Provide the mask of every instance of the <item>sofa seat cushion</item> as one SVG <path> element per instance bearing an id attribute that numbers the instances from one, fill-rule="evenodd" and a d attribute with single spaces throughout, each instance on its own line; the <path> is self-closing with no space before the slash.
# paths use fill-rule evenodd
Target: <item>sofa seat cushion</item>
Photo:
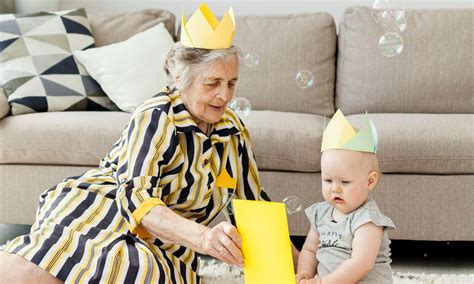
<path id="1" fill-rule="evenodd" d="M 30 114 L 15 116 L 9 116 L 0 121 L 0 137 L 5 138 L 0 140 L 0 164 L 44 164 L 55 165 L 96 166 L 119 138 L 131 115 L 124 112 L 64 112 Z M 259 169 L 264 170 L 274 170 L 312 172 L 320 171 L 319 161 L 320 157 L 319 147 L 321 140 L 323 117 L 316 115 L 266 111 L 252 111 L 245 121 L 250 133 L 254 151 Z"/>
<path id="2" fill-rule="evenodd" d="M 375 113 L 369 115 L 377 129 L 378 137 L 378 150 L 377 154 L 382 172 L 387 173 L 439 174 L 474 174 L 474 137 L 472 125 L 474 125 L 474 115 L 470 114 L 407 114 L 393 113 L 381 114 Z M 349 115 L 348 119 L 353 125 L 359 126 L 363 115 Z"/>
<path id="3" fill-rule="evenodd" d="M 105 156 L 120 136 L 129 119 L 130 114 L 123 112 L 53 112 L 49 113 L 39 113 L 5 117 L 0 123 L 0 164 L 38 164 L 61 165 L 76 165 L 97 166 L 101 158 Z"/>
<path id="4" fill-rule="evenodd" d="M 249 130 L 254 152 L 259 170 L 274 170 L 304 172 L 320 172 L 320 147 L 322 139 L 323 125 L 324 117 L 319 115 L 283 112 L 271 111 L 251 111 L 248 117 L 243 120 Z"/>

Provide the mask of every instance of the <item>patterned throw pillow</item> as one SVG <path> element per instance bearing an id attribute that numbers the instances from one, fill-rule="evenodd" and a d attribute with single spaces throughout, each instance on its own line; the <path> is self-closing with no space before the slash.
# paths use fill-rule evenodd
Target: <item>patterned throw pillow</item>
<path id="1" fill-rule="evenodd" d="M 108 99 L 97 83 L 92 79 L 81 65 L 77 63 L 72 53 L 77 50 L 83 50 L 95 46 L 84 8 L 70 11 L 54 12 L 43 12 L 25 15 L 18 15 L 10 14 L 0 15 L 0 82 L 3 86 L 11 107 L 12 115 L 35 112 L 117 110 L 116 106 Z"/>

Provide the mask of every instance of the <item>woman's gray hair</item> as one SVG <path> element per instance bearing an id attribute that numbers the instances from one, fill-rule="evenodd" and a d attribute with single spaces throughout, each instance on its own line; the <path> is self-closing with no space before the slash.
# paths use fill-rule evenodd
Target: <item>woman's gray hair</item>
<path id="1" fill-rule="evenodd" d="M 176 88 L 179 90 L 183 90 L 189 86 L 202 67 L 218 60 L 225 60 L 230 57 L 235 56 L 238 62 L 238 66 L 240 66 L 240 62 L 242 55 L 240 50 L 234 46 L 224 49 L 218 49 L 212 50 L 208 49 L 194 48 L 184 46 L 178 41 L 169 52 L 165 61 L 164 70 L 168 77 L 168 83 L 170 88 Z"/>

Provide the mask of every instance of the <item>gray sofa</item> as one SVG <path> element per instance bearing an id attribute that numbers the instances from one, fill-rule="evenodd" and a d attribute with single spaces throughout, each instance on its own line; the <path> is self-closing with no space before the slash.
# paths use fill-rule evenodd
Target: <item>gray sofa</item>
<path id="1" fill-rule="evenodd" d="M 279 16 L 238 16 L 234 43 L 245 52 L 254 52 L 260 56 L 259 64 L 251 68 L 243 64 L 236 95 L 248 98 L 252 104 L 252 112 L 244 120 L 250 131 L 263 185 L 273 200 L 280 201 L 288 195 L 297 195 L 303 200 L 303 208 L 322 199 L 320 184 L 320 147 L 324 116 L 330 116 L 340 107 L 352 123 L 357 124 L 365 111 L 369 113 L 378 130 L 379 141 L 378 154 L 383 177 L 372 195 L 385 213 L 393 219 L 398 228 L 389 235 L 393 239 L 426 240 L 474 240 L 474 111 L 472 10 L 407 10 L 407 29 L 403 32 L 404 50 L 398 57 L 386 58 L 379 52 L 378 39 L 383 33 L 381 26 L 375 22 L 368 8 L 352 7 L 346 10 L 337 34 L 333 18 L 327 13 L 298 14 Z M 0 223 L 30 224 L 33 220 L 40 193 L 68 176 L 77 175 L 97 165 L 118 137 L 131 115 L 124 112 L 52 112 L 13 116 L 9 115 L 0 120 Z M 98 46 L 120 41 L 155 24 L 156 18 L 135 13 L 123 15 L 96 15 L 88 17 Z M 310 226 L 302 212 L 288 216 L 292 235 L 305 235 Z M 294 81 L 296 73 L 304 69 L 314 73 L 314 85 L 306 90 L 296 87 Z M 0 113 L 8 113 L 8 105 L 4 96 L 0 93 Z M 167 28 L 174 31 L 174 22 L 167 21 Z"/>

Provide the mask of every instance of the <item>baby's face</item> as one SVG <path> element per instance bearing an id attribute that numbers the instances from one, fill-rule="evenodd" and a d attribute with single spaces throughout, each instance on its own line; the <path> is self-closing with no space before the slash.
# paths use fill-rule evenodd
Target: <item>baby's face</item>
<path id="1" fill-rule="evenodd" d="M 323 195 L 326 201 L 332 205 L 335 209 L 344 214 L 349 213 L 361 206 L 367 200 L 369 192 L 375 185 L 369 187 L 369 174 L 371 170 L 370 163 L 365 153 L 354 151 L 334 149 L 336 150 L 327 150 L 323 152 L 321 160 L 322 190 Z"/>

